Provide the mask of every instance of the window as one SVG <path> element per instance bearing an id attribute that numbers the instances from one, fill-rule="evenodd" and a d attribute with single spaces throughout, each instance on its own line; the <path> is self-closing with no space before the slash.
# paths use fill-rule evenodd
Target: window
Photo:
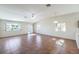
<path id="1" fill-rule="evenodd" d="M 37 25 L 37 29 L 40 29 L 40 25 L 38 23 Z"/>
<path id="2" fill-rule="evenodd" d="M 66 23 L 61 23 L 61 31 L 66 32 Z"/>
<path id="3" fill-rule="evenodd" d="M 28 24 L 28 34 L 31 34 L 33 32 L 33 28 L 32 24 Z"/>
<path id="4" fill-rule="evenodd" d="M 65 32 L 66 30 L 66 23 L 62 22 L 64 23 L 59 23 L 58 21 L 54 21 L 54 22 L 56 25 L 56 29 L 54 30 L 59 31 Z"/>
<path id="5" fill-rule="evenodd" d="M 12 23 L 6 23 L 6 29 L 4 30 L 9 31 L 20 31 L 20 24 Z"/>
<path id="6" fill-rule="evenodd" d="M 39 31 L 40 29 L 40 24 L 37 24 L 36 26 L 36 30 Z"/>

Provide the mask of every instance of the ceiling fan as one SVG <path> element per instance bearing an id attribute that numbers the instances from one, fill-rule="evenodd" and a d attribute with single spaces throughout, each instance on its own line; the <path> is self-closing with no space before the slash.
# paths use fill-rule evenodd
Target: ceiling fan
<path id="1" fill-rule="evenodd" d="M 51 7 L 51 4 L 46 4 L 46 7 Z"/>

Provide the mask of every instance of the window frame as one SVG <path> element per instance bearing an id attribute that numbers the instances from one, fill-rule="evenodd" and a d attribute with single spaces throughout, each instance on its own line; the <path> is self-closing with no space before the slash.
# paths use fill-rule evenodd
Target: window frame
<path id="1" fill-rule="evenodd" d="M 16 32 L 21 30 L 21 25 L 18 23 L 11 23 L 9 22 L 5 24 L 5 31 L 10 32 Z M 12 27 L 9 31 L 8 29 L 9 25 L 8 27 L 9 23 L 11 26 L 11 27 Z M 12 26 L 15 26 L 15 27 L 15 29 L 18 24 L 17 30 L 16 28 L 15 30 L 14 27 L 13 28 Z"/>

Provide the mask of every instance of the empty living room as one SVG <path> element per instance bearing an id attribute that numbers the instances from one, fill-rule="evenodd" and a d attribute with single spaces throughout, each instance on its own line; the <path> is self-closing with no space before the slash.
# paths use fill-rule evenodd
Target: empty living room
<path id="1" fill-rule="evenodd" d="M 79 54 L 79 4 L 0 4 L 0 54 Z"/>

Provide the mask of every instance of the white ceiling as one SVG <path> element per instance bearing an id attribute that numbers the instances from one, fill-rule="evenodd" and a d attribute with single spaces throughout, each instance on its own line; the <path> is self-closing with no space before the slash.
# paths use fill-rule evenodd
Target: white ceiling
<path id="1" fill-rule="evenodd" d="M 79 5 L 77 4 L 52 4 L 51 7 L 46 7 L 45 4 L 9 4 L 7 5 L 0 5 L 0 18 L 3 19 L 7 20 L 18 21 L 31 22 L 33 23 L 38 21 L 41 20 L 45 19 L 49 17 L 57 16 L 65 14 L 67 14 L 75 12 L 79 12 Z M 32 14 L 34 14 L 34 16 L 32 19 Z M 26 18 L 23 17 L 26 16 Z"/>

